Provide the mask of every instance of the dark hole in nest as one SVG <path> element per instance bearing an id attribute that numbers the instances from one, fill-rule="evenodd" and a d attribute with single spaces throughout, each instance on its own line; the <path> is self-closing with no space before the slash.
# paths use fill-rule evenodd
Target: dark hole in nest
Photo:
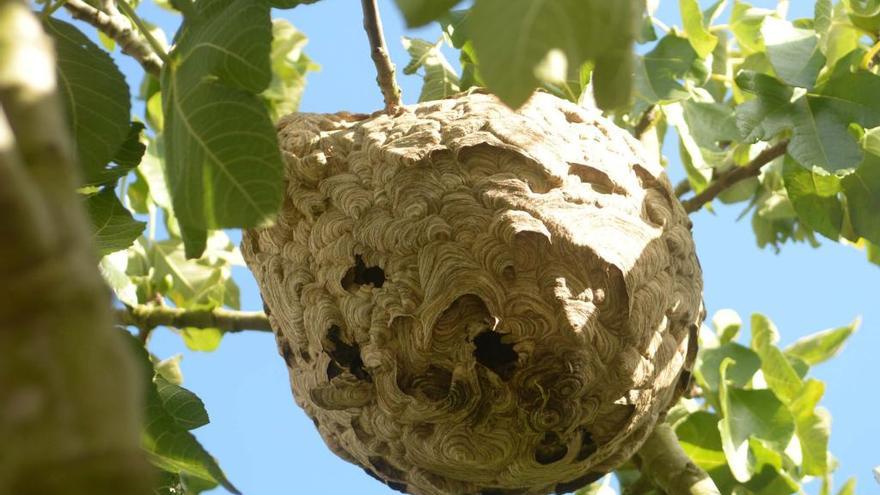
<path id="1" fill-rule="evenodd" d="M 374 266 L 366 266 L 366 265 L 361 255 L 355 255 L 355 266 L 351 267 L 346 273 L 341 282 L 343 288 L 348 290 L 369 284 L 376 288 L 381 288 L 386 280 L 384 271 L 380 267 Z"/>
<path id="2" fill-rule="evenodd" d="M 535 460 L 542 465 L 547 465 L 558 461 L 564 458 L 568 450 L 567 446 L 562 443 L 558 434 L 551 432 L 546 432 L 535 452 Z"/>
<path id="3" fill-rule="evenodd" d="M 341 335 L 341 330 L 338 326 L 332 325 L 327 333 L 327 338 L 334 348 L 328 352 L 331 358 L 330 362 L 327 369 L 327 377 L 331 380 L 346 370 L 360 380 L 372 381 L 371 377 L 364 367 L 358 344 L 349 344 L 343 341 Z"/>
<path id="4" fill-rule="evenodd" d="M 581 430 L 581 445 L 575 459 L 579 462 L 585 460 L 597 451 L 598 447 L 594 441 L 590 432 L 583 428 Z"/>
<path id="5" fill-rule="evenodd" d="M 502 342 L 500 333 L 490 330 L 486 330 L 477 335 L 474 340 L 475 348 L 474 355 L 478 363 L 493 371 L 505 381 L 509 380 L 515 372 L 518 356 L 512 344 Z"/>

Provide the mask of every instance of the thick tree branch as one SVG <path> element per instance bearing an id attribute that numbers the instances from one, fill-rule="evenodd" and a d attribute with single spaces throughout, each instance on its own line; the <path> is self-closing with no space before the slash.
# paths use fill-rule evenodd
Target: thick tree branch
<path id="1" fill-rule="evenodd" d="M 117 10 L 114 2 L 104 2 L 107 12 L 98 9 L 81 0 L 68 0 L 64 5 L 72 17 L 90 24 L 118 43 L 123 53 L 127 54 L 139 62 L 145 71 L 155 76 L 159 75 L 163 64 L 163 60 L 148 40 L 137 30 L 133 28 L 127 17 Z"/>
<path id="2" fill-rule="evenodd" d="M 722 174 L 716 179 L 705 189 L 694 197 L 684 201 L 682 203 L 686 211 L 690 213 L 697 211 L 705 204 L 711 201 L 726 189 L 743 180 L 759 175 L 761 168 L 773 160 L 785 154 L 788 146 L 788 141 L 786 140 L 769 147 L 760 153 L 747 165 L 740 167 L 736 167 Z"/>
<path id="3" fill-rule="evenodd" d="M 364 19 L 363 24 L 368 37 L 371 48 L 371 56 L 377 70 L 377 82 L 383 94 L 386 114 L 395 114 L 399 112 L 401 107 L 401 91 L 395 79 L 395 68 L 390 58 L 385 41 L 381 20 L 375 0 L 361 0 Z"/>
<path id="4" fill-rule="evenodd" d="M 0 208 L 3 212 L 0 224 L 0 320 L 0 442 L 5 452 L 15 453 L 0 460 L 0 492 L 27 495 L 79 495 L 104 493 L 153 494 L 152 471 L 140 446 L 141 379 L 125 344 L 112 326 L 109 297 L 96 266 L 97 258 L 91 239 L 90 227 L 81 197 L 74 191 L 79 181 L 74 149 L 56 86 L 55 62 L 50 41 L 25 1 L 0 1 L 0 112 Z"/>
<path id="5" fill-rule="evenodd" d="M 657 486 L 670 495 L 720 495 L 719 491 L 707 473 L 693 463 L 681 447 L 677 438 L 671 427 L 665 423 L 660 423 L 650 435 L 637 454 L 640 461 L 640 469 L 644 476 L 648 476 Z"/>
<path id="6" fill-rule="evenodd" d="M 221 308 L 210 310 L 189 310 L 164 306 L 149 306 L 143 305 L 116 309 L 115 314 L 117 322 L 147 330 L 160 326 L 179 328 L 193 327 L 198 328 L 216 328 L 226 332 L 237 332 L 250 330 L 272 332 L 267 314 L 257 311 L 250 312 L 228 310 Z"/>

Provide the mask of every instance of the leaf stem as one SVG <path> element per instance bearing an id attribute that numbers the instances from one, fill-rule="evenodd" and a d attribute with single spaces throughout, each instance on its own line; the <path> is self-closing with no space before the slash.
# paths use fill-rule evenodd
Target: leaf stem
<path id="1" fill-rule="evenodd" d="M 393 115 L 399 113 L 401 106 L 401 92 L 395 78 L 395 67 L 390 59 L 384 37 L 382 25 L 376 0 L 361 0 L 364 18 L 363 24 L 368 37 L 371 48 L 371 56 L 377 71 L 377 82 L 383 95 L 386 113 Z"/>
<path id="2" fill-rule="evenodd" d="M 166 65 L 169 61 L 169 57 L 164 48 L 152 34 L 144 22 L 136 13 L 132 7 L 128 4 L 126 0 L 118 0 L 118 5 L 122 11 L 128 18 L 134 22 L 141 34 L 147 41 L 153 50 Z"/>
<path id="3" fill-rule="evenodd" d="M 874 44 L 864 56 L 861 62 L 861 67 L 866 70 L 870 69 L 876 56 L 880 53 L 880 40 Z"/>
<path id="4" fill-rule="evenodd" d="M 218 308 L 211 310 L 190 310 L 157 305 L 138 305 L 115 309 L 115 315 L 118 323 L 136 327 L 144 331 L 148 331 L 158 326 L 165 326 L 177 328 L 216 328 L 226 332 L 257 331 L 272 332 L 268 317 L 265 313 L 258 311 L 237 311 Z"/>
<path id="5" fill-rule="evenodd" d="M 786 153 L 789 140 L 784 140 L 764 150 L 755 157 L 751 162 L 744 166 L 734 168 L 720 175 L 703 191 L 691 198 L 682 202 L 685 209 L 689 214 L 699 210 L 703 205 L 711 201 L 726 189 L 743 180 L 759 175 L 761 168 L 770 162 Z"/>

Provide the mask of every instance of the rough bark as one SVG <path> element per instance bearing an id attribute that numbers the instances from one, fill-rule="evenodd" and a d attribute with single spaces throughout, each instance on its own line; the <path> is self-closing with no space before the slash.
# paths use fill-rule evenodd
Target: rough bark
<path id="1" fill-rule="evenodd" d="M 501 493 L 507 495 L 573 491 L 632 456 L 679 390 L 694 354 L 689 337 L 702 319 L 701 276 L 686 216 L 659 164 L 647 158 L 633 137 L 593 112 L 540 92 L 516 113 L 489 95 L 475 93 L 413 106 L 401 114 L 373 116 L 294 114 L 278 123 L 287 163 L 287 198 L 275 226 L 245 233 L 242 252 L 258 281 L 290 375 L 296 401 L 310 414 L 330 449 L 397 489 L 417 494 Z"/>
<path id="2" fill-rule="evenodd" d="M 682 449 L 676 436 L 669 424 L 661 423 L 655 429 L 642 446 L 638 454 L 640 461 L 640 470 L 669 495 L 720 495 L 719 490 L 707 473 L 697 466 L 693 462 Z"/>
<path id="3" fill-rule="evenodd" d="M 0 358 L 0 492 L 20 495 L 151 494 L 151 473 L 139 445 L 139 381 L 122 341 L 112 328 L 109 294 L 100 277 L 83 205 L 74 188 L 78 182 L 73 149 L 55 89 L 54 59 L 50 42 L 25 2 L 2 0 L 0 8 L 0 212 Z"/>

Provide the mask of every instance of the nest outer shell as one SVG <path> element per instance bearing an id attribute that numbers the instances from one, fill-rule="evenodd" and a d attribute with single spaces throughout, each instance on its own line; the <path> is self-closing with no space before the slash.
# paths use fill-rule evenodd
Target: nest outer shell
<path id="1" fill-rule="evenodd" d="M 298 404 L 308 413 L 330 449 L 395 489 L 418 495 L 475 494 L 525 495 L 569 492 L 591 482 L 632 456 L 687 382 L 696 350 L 695 332 L 702 320 L 702 280 L 687 217 L 660 165 L 645 155 L 637 141 L 597 113 L 541 92 L 515 112 L 490 95 L 472 93 L 412 106 L 398 116 L 294 113 L 278 122 L 279 138 L 286 162 L 284 203 L 275 225 L 246 232 L 241 249 L 258 282 Z"/>

